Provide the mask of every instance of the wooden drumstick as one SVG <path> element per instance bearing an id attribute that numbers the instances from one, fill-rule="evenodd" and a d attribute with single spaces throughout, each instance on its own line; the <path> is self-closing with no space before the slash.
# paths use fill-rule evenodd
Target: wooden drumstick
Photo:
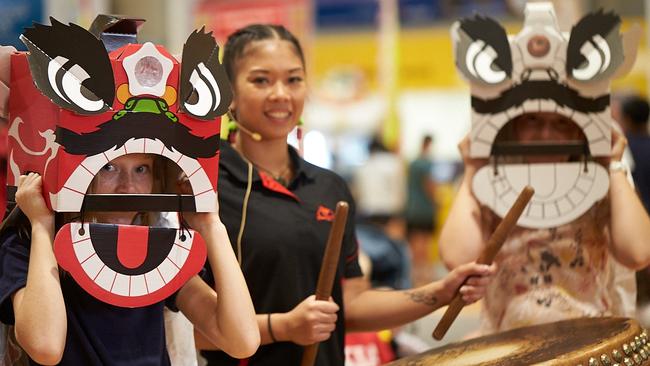
<path id="1" fill-rule="evenodd" d="M 526 186 L 519 195 L 512 207 L 510 208 L 489 239 L 482 253 L 476 261 L 476 263 L 490 265 L 510 232 L 515 227 L 518 220 L 534 193 L 534 189 L 530 186 Z M 459 288 L 433 333 L 433 338 L 440 341 L 444 336 L 455 319 L 466 304 L 463 300 L 459 290 L 466 283 L 467 278 Z"/>
<path id="2" fill-rule="evenodd" d="M 347 202 L 339 201 L 337 204 L 333 222 L 330 231 L 319 275 L 315 296 L 317 300 L 322 300 L 327 301 L 330 297 L 339 261 L 340 253 L 349 207 Z M 300 366 L 313 366 L 318 350 L 319 343 L 315 343 L 304 347 L 304 351 Z"/>

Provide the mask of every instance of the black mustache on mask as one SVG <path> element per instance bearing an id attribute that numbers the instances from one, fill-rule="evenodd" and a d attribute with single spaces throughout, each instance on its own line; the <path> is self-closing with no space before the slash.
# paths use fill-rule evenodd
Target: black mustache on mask
<path id="1" fill-rule="evenodd" d="M 504 111 L 514 106 L 521 106 L 526 100 L 537 99 L 550 99 L 556 102 L 560 106 L 566 106 L 574 110 L 582 112 L 603 112 L 609 105 L 609 94 L 594 98 L 583 97 L 575 90 L 551 80 L 535 80 L 531 81 L 525 81 L 518 85 L 502 93 L 499 97 L 492 99 L 483 99 L 473 96 L 471 101 L 472 107 L 477 113 L 496 113 Z"/>
<path id="2" fill-rule="evenodd" d="M 117 119 L 112 119 L 100 125 L 96 131 L 88 133 L 78 133 L 59 126 L 56 131 L 56 142 L 63 146 L 67 153 L 77 155 L 95 155 L 125 144 L 130 139 L 147 138 L 160 140 L 169 149 L 173 148 L 184 155 L 195 158 L 210 158 L 216 155 L 219 148 L 219 134 L 204 138 L 193 135 L 187 127 L 178 122 L 174 122 L 163 114 L 144 112 L 129 112 Z"/>

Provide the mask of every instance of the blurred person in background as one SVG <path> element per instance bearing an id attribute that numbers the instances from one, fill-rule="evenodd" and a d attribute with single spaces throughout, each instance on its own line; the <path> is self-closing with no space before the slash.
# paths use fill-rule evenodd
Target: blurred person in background
<path id="1" fill-rule="evenodd" d="M 635 184 L 635 187 L 646 210 L 650 212 L 650 136 L 648 132 L 648 120 L 650 113 L 650 107 L 646 99 L 638 95 L 633 95 L 622 98 L 619 102 L 618 115 L 620 123 L 627 139 L 629 150 L 632 156 L 633 161 L 631 173 Z M 637 305 L 639 308 L 639 316 L 644 325 L 650 325 L 650 307 L 648 306 L 650 301 L 650 267 L 647 267 L 637 272 L 636 276 L 637 280 Z"/>
<path id="2" fill-rule="evenodd" d="M 370 279 L 374 287 L 379 286 L 397 289 L 406 289 L 411 287 L 410 270 L 410 257 L 405 239 L 403 213 L 406 193 L 405 188 L 406 181 L 404 161 L 395 153 L 390 151 L 381 140 L 380 135 L 375 135 L 369 145 L 369 157 L 365 164 L 356 170 L 352 183 L 354 196 L 357 203 L 356 233 L 362 250 L 371 257 L 374 266 Z"/>
<path id="3" fill-rule="evenodd" d="M 650 136 L 648 132 L 648 120 L 650 113 L 650 107 L 647 100 L 640 96 L 629 96 L 624 98 L 620 103 L 620 123 L 628 142 L 628 146 L 634 161 L 634 167 L 631 173 L 642 202 L 646 210 L 650 212 L 650 159 Z"/>
<path id="4" fill-rule="evenodd" d="M 412 273 L 412 278 L 415 286 L 431 281 L 433 277 L 433 267 L 430 261 L 430 253 L 433 243 L 433 234 L 435 227 L 437 205 L 435 197 L 436 187 L 433 177 L 433 163 L 431 157 L 431 147 L 434 139 L 429 135 L 425 135 L 422 140 L 421 147 L 418 157 L 408 166 L 407 189 L 407 196 L 405 210 L 405 216 L 407 227 L 407 238 L 411 251 L 413 268 Z"/>
<path id="5" fill-rule="evenodd" d="M 375 135 L 368 146 L 369 156 L 366 162 L 356 170 L 353 179 L 353 191 L 357 204 L 359 217 L 379 223 L 387 223 L 393 220 L 400 224 L 404 208 L 406 192 L 405 164 L 399 155 L 389 150 L 381 140 L 381 136 Z"/>

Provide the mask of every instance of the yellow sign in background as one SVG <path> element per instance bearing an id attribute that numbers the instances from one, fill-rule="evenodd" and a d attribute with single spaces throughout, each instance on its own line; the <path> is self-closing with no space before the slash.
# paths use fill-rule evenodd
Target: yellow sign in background
<path id="1" fill-rule="evenodd" d="M 449 25 L 432 28 L 403 29 L 398 36 L 398 85 L 400 89 L 465 88 L 465 83 L 457 73 L 454 65 Z M 378 46 L 379 38 L 375 30 L 364 32 L 357 32 L 318 34 L 315 38 L 311 50 L 311 68 L 317 81 L 326 75 L 328 71 L 343 67 L 355 67 L 362 71 L 366 77 L 370 89 L 378 89 L 378 77 Z M 650 57 L 647 46 L 645 24 L 642 19 L 625 19 L 622 28 L 624 32 L 635 22 L 643 27 L 636 64 L 631 72 L 623 78 L 613 81 L 612 90 L 633 90 L 647 96 L 647 69 L 650 64 Z M 507 31 L 512 34 L 519 31 L 521 24 L 507 24 Z"/>

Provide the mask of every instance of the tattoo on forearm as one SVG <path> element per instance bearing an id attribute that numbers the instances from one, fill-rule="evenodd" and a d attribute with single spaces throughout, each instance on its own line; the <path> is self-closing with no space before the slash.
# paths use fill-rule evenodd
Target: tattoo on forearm
<path id="1" fill-rule="evenodd" d="M 433 306 L 436 305 L 438 301 L 436 297 L 432 294 L 425 291 L 408 291 L 404 293 L 414 302 L 419 303 L 421 303 L 429 306 Z"/>

